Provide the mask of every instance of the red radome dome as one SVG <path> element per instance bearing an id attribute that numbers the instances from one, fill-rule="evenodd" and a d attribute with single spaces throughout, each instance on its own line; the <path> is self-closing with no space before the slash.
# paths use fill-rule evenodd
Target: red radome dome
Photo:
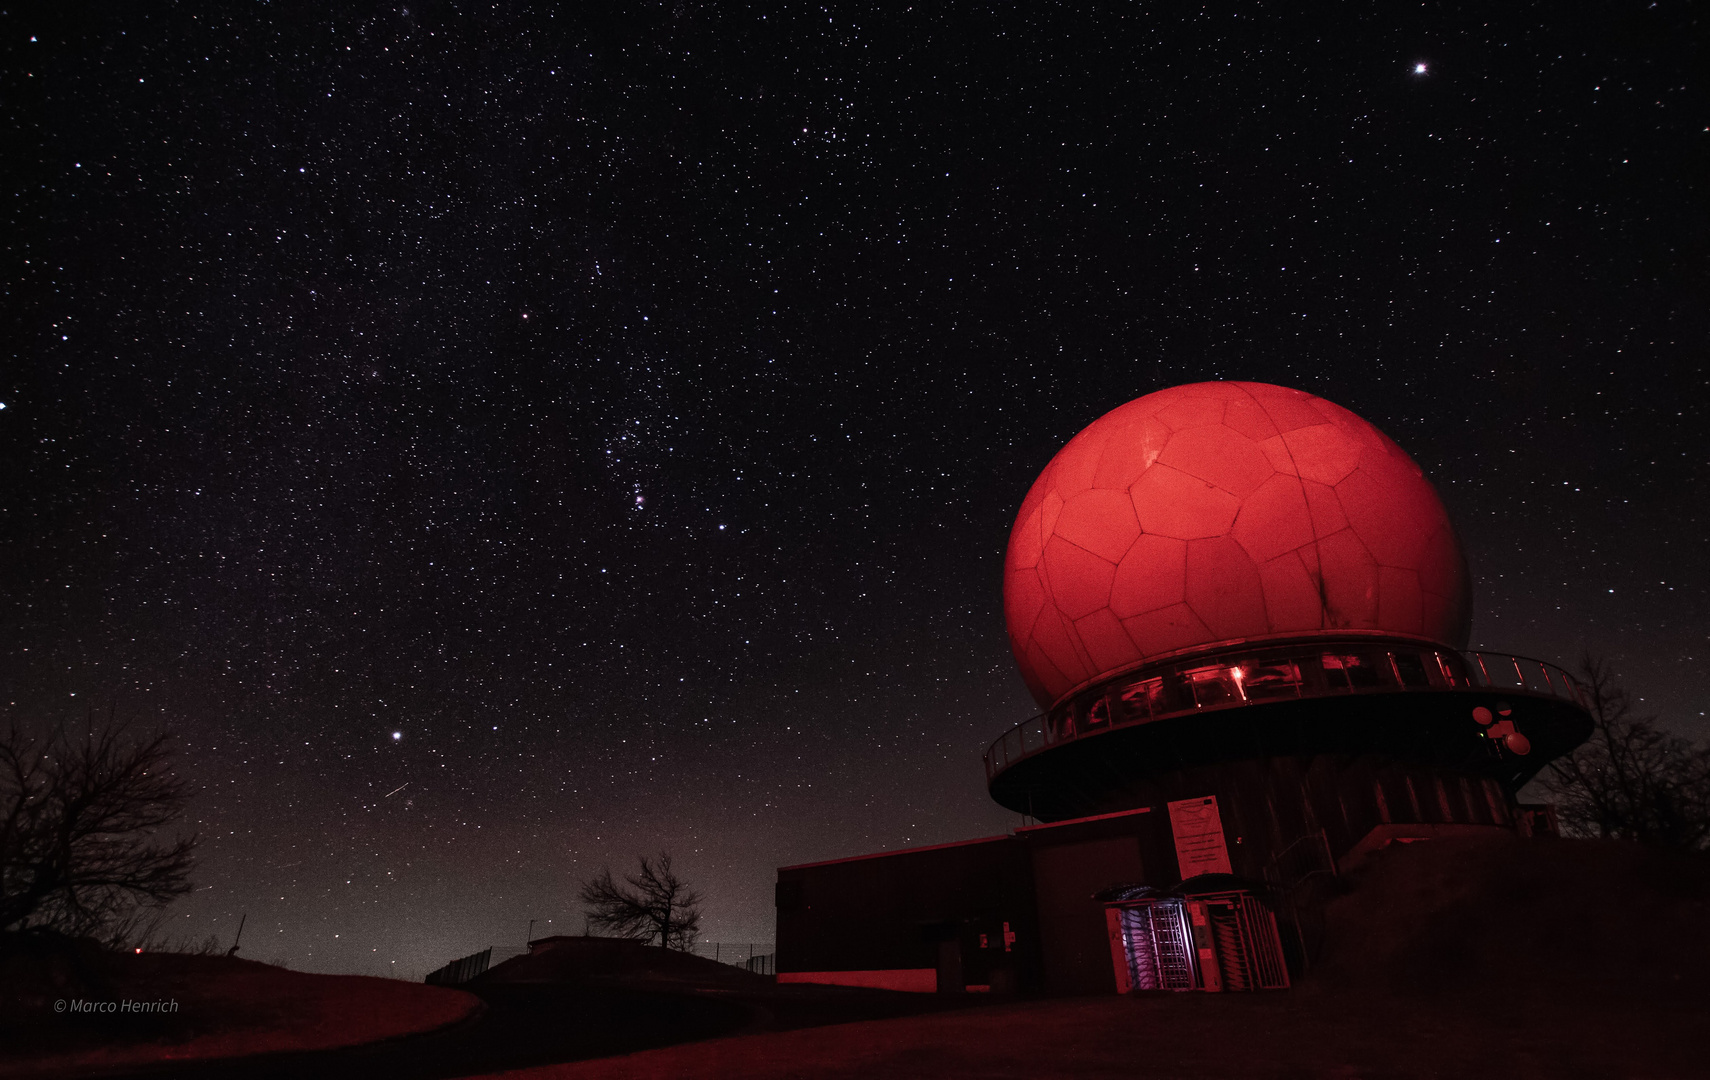
<path id="1" fill-rule="evenodd" d="M 1043 709 L 1054 705 L 1075 689 L 1164 655 L 1225 641 L 1355 630 L 1424 638 L 1459 650 L 1467 644 L 1471 611 L 1469 577 L 1462 548 L 1435 489 L 1408 455 L 1375 427 L 1339 406 L 1301 391 L 1260 383 L 1210 382 L 1175 387 L 1141 397 L 1099 418 L 1071 440 L 1046 466 L 1021 506 L 1009 543 L 1005 571 L 1005 612 L 1012 647 L 1028 687 Z"/>

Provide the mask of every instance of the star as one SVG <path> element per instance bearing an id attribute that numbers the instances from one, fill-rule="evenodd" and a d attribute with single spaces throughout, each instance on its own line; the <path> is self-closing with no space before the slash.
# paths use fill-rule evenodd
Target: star
<path id="1" fill-rule="evenodd" d="M 1692 369 L 1687 336 L 1645 328 L 1672 245 L 1699 232 L 1692 157 L 1670 116 L 1687 61 L 1646 36 L 1689 19 L 1666 4 L 1629 28 L 1513 5 L 1454 31 L 1410 18 L 1275 26 L 1275 40 L 1222 72 L 1236 118 L 1276 133 L 1322 128 L 1326 142 L 1235 138 L 1195 165 L 1200 133 L 1161 119 L 1200 113 L 1220 90 L 1195 77 L 1200 27 L 1061 14 L 1040 5 L 921 24 L 923 53 L 1002 42 L 1022 67 L 969 70 L 961 121 L 920 139 L 918 54 L 878 47 L 825 54 L 824 70 L 799 74 L 823 45 L 811 25 L 688 13 L 709 48 L 671 58 L 671 90 L 706 113 L 618 105 L 647 67 L 639 25 L 573 19 L 590 55 L 532 51 L 551 19 L 506 7 L 480 26 L 403 15 L 393 39 L 345 48 L 334 16 L 291 30 L 318 44 L 271 57 L 275 11 L 255 35 L 222 36 L 164 7 L 137 15 L 150 50 L 111 57 L 93 40 L 38 38 L 29 66 L 76 67 L 65 108 L 105 115 L 43 179 L 53 210 L 29 238 L 28 335 L 9 354 L 0 391 L 0 471 L 31 512 L 0 519 L 0 588 L 23 618 L 0 620 L 7 711 L 55 718 L 71 705 L 198 703 L 170 716 L 195 782 L 247 794 L 208 802 L 208 835 L 337 850 L 291 871 L 315 901 L 276 909 L 294 966 L 378 973 L 352 940 L 322 941 L 325 924 L 384 941 L 393 917 L 331 894 L 355 834 L 420 854 L 397 900 L 422 916 L 440 910 L 439 879 L 503 880 L 516 905 L 560 905 L 565 866 L 511 877 L 543 803 L 585 867 L 698 844 L 716 936 L 765 939 L 777 921 L 768 883 L 779 863 L 865 853 L 871 836 L 959 841 L 1013 824 L 981 791 L 981 755 L 872 751 L 930 711 L 934 741 L 979 748 L 1032 712 L 1004 631 L 998 584 L 1016 509 L 1053 450 L 1100 415 L 1161 387 L 1240 376 L 1315 393 L 1368 417 L 1421 463 L 1464 532 L 1490 646 L 1557 660 L 1643 638 L 1646 706 L 1702 741 L 1710 728 L 1686 671 L 1697 579 L 1655 584 L 1710 522 L 1673 482 L 1698 467 L 1678 372 Z M 1092 132 L 1128 122 L 1121 96 L 1084 99 L 1100 51 L 1059 59 L 1062 35 L 1149 57 L 1147 149 L 1037 138 L 1044 116 L 1078 116 Z M 1584 431 L 1532 412 L 1529 427 L 1480 423 L 1531 370 L 1522 345 L 1554 318 L 1550 294 L 1584 289 L 1571 347 L 1536 359 Z M 1407 91 L 1381 68 L 1417 45 L 1461 62 L 1530 35 L 1570 59 Z M 186 937 L 224 931 L 229 887 L 265 898 L 273 870 L 217 854 L 176 909 Z M 426 971 L 514 932 L 493 904 L 444 918 L 397 961 Z M 350 831 L 345 797 L 396 773 L 436 828 L 394 815 Z M 502 87 L 467 65 L 393 63 L 427 43 L 492 51 Z M 1603 94 L 1588 127 L 1584 83 L 1619 73 L 1637 54 L 1656 90 Z M 1512 179 L 1538 196 L 1521 224 L 1487 209 Z M 894 676 L 906 710 L 871 716 L 852 701 Z M 750 702 L 789 702 L 788 740 L 746 720 Z M 196 71 L 191 108 L 159 110 L 154 85 Z M 671 797 L 671 815 L 635 811 L 740 770 L 733 793 Z M 422 141 L 411 111 L 430 105 L 449 138 Z M 727 71 L 724 51 L 763 29 L 767 44 Z M 93 238 L 100 264 L 45 257 Z M 239 173 L 273 192 L 233 210 Z M 453 826 L 472 790 L 488 824 Z M 242 73 L 265 62 L 283 81 L 262 88 Z M 1435 63 L 1415 56 L 1401 71 L 1435 83 Z M 923 798 L 942 808 L 929 823 L 903 821 Z M 291 139 L 247 137 L 285 116 Z M 1227 413 L 1257 440 L 1269 420 Z M 1151 153 L 1187 166 L 1134 172 Z M 760 844 L 738 826 L 775 816 Z M 793 743 L 810 719 L 828 738 Z M 977 180 L 949 164 L 987 159 Z"/>

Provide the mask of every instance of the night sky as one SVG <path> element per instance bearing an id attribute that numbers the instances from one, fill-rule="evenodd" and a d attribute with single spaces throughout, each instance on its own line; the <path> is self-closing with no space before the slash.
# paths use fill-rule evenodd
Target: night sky
<path id="1" fill-rule="evenodd" d="M 1019 822 L 985 797 L 980 750 L 1034 709 L 1010 658 L 1001 612 L 1002 547 L 1027 486 L 1065 440 L 1106 410 L 1167 384 L 1221 378 L 1281 382 L 1345 404 L 1393 436 L 1433 477 L 1462 533 L 1476 581 L 1473 643 L 1567 663 L 1590 646 L 1681 733 L 1710 737 L 1703 686 L 1710 591 L 1705 441 L 1710 132 L 1701 16 L 1680 0 L 1652 4 L 1158 5 L 759 9 L 677 3 L 606 18 L 565 6 L 411 4 L 357 19 L 341 5 L 107 5 L 94 13 L 0 12 L 4 291 L 0 379 L 0 707 L 31 724 L 110 711 L 176 730 L 204 844 L 195 894 L 175 905 L 170 933 L 229 937 L 245 912 L 244 955 L 312 970 L 419 975 L 451 957 L 544 932 L 580 932 L 579 881 L 663 847 L 707 894 L 705 938 L 770 942 L 775 866 L 999 832 Z"/>

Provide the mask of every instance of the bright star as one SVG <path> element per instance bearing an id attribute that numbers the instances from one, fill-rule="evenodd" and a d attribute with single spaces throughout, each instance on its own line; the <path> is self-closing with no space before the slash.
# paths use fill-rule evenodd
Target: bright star
<path id="1" fill-rule="evenodd" d="M 1423 75 L 1427 73 L 1428 67 L 1426 63 L 1422 62 L 1417 62 L 1412 70 L 1415 75 Z"/>
<path id="2" fill-rule="evenodd" d="M 401 732 L 396 731 L 392 733 L 392 737 L 395 742 L 401 740 Z"/>

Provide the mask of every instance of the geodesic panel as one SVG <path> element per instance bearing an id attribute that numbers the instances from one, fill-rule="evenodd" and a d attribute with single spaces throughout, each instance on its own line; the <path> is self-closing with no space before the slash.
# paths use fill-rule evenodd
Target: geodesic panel
<path id="1" fill-rule="evenodd" d="M 1029 689 L 1044 708 L 1083 684 L 1168 653 L 1233 639 L 1358 629 L 1409 635 L 1463 649 L 1470 624 L 1470 586 L 1464 555 L 1440 500 L 1420 469 L 1391 439 L 1344 408 L 1301 391 L 1259 383 L 1214 382 L 1175 387 L 1139 398 L 1097 419 L 1054 456 L 1030 490 L 1017 516 L 1006 557 L 1005 612 L 1013 649 Z"/>

